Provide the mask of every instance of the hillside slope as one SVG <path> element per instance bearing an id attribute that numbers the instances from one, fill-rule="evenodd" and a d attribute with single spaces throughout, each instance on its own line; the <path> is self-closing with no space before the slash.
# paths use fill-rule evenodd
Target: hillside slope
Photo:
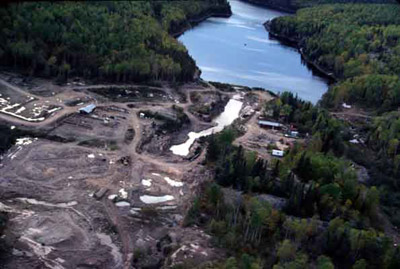
<path id="1" fill-rule="evenodd" d="M 89 2 L 65 2 L 53 3 L 49 2 L 9 4 L 0 8 L 0 61 L 3 67 L 11 68 L 33 75 L 56 77 L 61 81 L 65 81 L 69 76 L 83 76 L 87 78 L 104 79 L 114 81 L 137 81 L 155 79 L 188 81 L 192 79 L 196 69 L 195 61 L 188 55 L 186 48 L 168 34 L 188 25 L 190 18 L 215 14 L 230 14 L 230 8 L 226 1 L 167 1 L 161 2 L 153 1 Z"/>

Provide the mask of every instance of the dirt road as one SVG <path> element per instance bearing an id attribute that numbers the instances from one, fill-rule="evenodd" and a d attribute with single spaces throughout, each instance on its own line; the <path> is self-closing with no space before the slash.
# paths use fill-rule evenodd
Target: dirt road
<path id="1" fill-rule="evenodd" d="M 35 102 L 54 103 L 63 108 L 41 122 L 28 122 L 0 113 L 0 118 L 12 125 L 24 126 L 28 128 L 45 129 L 58 123 L 64 126 L 57 134 L 62 135 L 71 134 L 76 137 L 84 135 L 94 140 L 105 137 L 109 133 L 117 136 L 105 138 L 117 140 L 118 147 L 112 151 L 108 148 L 81 146 L 82 139 L 67 143 L 59 143 L 42 139 L 13 148 L 2 163 L 3 167 L 0 176 L 0 189 L 11 197 L 32 197 L 44 203 L 28 205 L 33 214 L 23 218 L 18 216 L 11 220 L 13 226 L 10 232 L 31 240 L 37 237 L 48 244 L 48 252 L 23 258 L 32 262 L 35 257 L 48 263 L 53 261 L 66 268 L 75 266 L 82 261 L 95 267 L 102 264 L 108 264 L 108 268 L 112 268 L 113 259 L 115 268 L 133 268 L 135 250 L 142 248 L 151 249 L 153 257 L 158 255 L 162 261 L 164 253 L 159 253 L 157 245 L 167 232 L 173 228 L 178 230 L 179 236 L 186 236 L 185 228 L 177 226 L 181 220 L 201 181 L 209 178 L 210 174 L 205 168 L 198 165 L 204 160 L 206 153 L 204 149 L 196 160 L 190 161 L 178 156 L 163 154 L 157 155 L 137 150 L 139 144 L 143 139 L 145 122 L 137 116 L 140 110 L 164 111 L 170 109 L 174 105 L 180 107 L 190 120 L 192 126 L 198 129 L 208 125 L 190 112 L 192 101 L 189 95 L 194 92 L 211 91 L 230 96 L 235 93 L 227 93 L 197 85 L 187 85 L 184 90 L 186 102 L 176 102 L 179 95 L 173 88 L 154 88 L 174 97 L 172 101 L 140 100 L 136 102 L 126 103 L 113 102 L 88 91 L 93 88 L 116 87 L 122 88 L 141 85 L 106 85 L 66 86 L 59 88 L 56 94 L 46 97 L 31 94 L 19 87 L 0 79 L 0 83 L 19 94 L 36 97 Z M 89 100 L 98 106 L 98 112 L 91 115 L 69 116 L 86 104 L 70 107 L 64 101 L 77 98 Z M 144 195 L 158 197 L 168 196 L 174 198 L 169 202 L 152 205 L 144 203 L 140 198 Z M 209 241 L 201 239 L 203 235 L 192 232 L 188 244 L 199 239 L 205 250 Z M 124 142 L 123 134 L 128 128 L 132 128 L 135 134 L 129 143 Z M 70 203 L 76 201 L 67 208 L 47 208 L 44 204 Z M 71 251 L 76 248 L 75 243 L 87 246 L 71 258 Z M 52 234 L 56 234 L 60 241 L 58 248 L 52 248 Z M 32 250 L 35 246 L 27 244 L 24 240 L 22 249 Z M 152 180 L 151 186 L 143 186 L 142 179 Z M 93 197 L 102 190 L 107 193 L 99 198 Z M 133 214 L 131 210 L 140 208 L 145 212 Z M 24 234 L 26 227 L 32 228 L 33 233 Z M 119 108 L 122 112 L 107 110 L 112 107 Z M 14 202 L 11 206 L 18 207 L 26 206 Z M 109 199 L 109 195 L 119 197 L 115 200 Z M 51 218 L 60 222 L 53 224 Z M 102 235 L 112 236 L 112 240 Z M 38 264 L 44 268 L 48 265 Z M 125 164 L 122 159 L 129 160 Z M 118 130 L 112 133 L 113 128 Z M 262 98 L 267 97 L 261 93 Z"/>

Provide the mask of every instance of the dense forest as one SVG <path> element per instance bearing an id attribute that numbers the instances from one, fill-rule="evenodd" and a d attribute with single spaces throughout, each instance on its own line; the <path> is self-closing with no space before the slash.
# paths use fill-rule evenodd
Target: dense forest
<path id="1" fill-rule="evenodd" d="M 328 107 L 338 107 L 344 102 L 355 103 L 385 111 L 389 111 L 397 107 L 400 100 L 400 90 L 398 82 L 400 51 L 398 39 L 400 38 L 400 5 L 359 5 L 324 5 L 298 11 L 296 16 L 280 18 L 272 21 L 270 26 L 272 31 L 281 35 L 297 39 L 304 53 L 314 62 L 324 69 L 334 73 L 340 82 L 324 96 L 323 104 Z"/>
<path id="2" fill-rule="evenodd" d="M 233 141 L 238 134 L 238 130 L 228 129 L 219 134 L 208 138 L 207 165 L 215 171 L 215 181 L 204 185 L 201 195 L 196 199 L 185 220 L 186 225 L 199 225 L 207 229 L 214 237 L 215 244 L 227 249 L 230 258 L 217 264 L 212 268 L 385 268 L 397 268 L 400 264 L 400 252 L 385 235 L 380 213 L 380 194 L 377 188 L 360 183 L 353 164 L 344 157 L 352 146 L 347 142 L 350 136 L 346 134 L 346 123 L 330 116 L 327 110 L 303 101 L 286 92 L 276 99 L 265 104 L 265 111 L 277 119 L 283 117 L 285 122 L 295 124 L 301 129 L 310 133 L 309 143 L 303 144 L 295 144 L 281 161 L 276 159 L 269 162 L 257 158 L 256 154 L 232 145 Z M 286 201 L 282 207 L 275 201 L 277 196 Z M 264 195 L 274 195 L 272 201 L 263 199 Z"/>
<path id="3" fill-rule="evenodd" d="M 398 41 L 400 37 L 400 6 L 387 4 L 383 5 L 325 5 L 299 10 L 295 16 L 289 17 L 282 17 L 272 21 L 270 25 L 271 30 L 281 36 L 295 38 L 304 53 L 309 59 L 329 72 L 333 72 L 338 81 L 333 85 L 323 97 L 321 105 L 330 109 L 339 109 L 344 102 L 348 104 L 356 105 L 375 117 L 363 130 L 368 148 L 361 150 L 352 150 L 348 155 L 357 162 L 369 168 L 373 184 L 379 185 L 384 209 L 394 223 L 399 226 L 400 199 L 398 182 L 400 158 L 399 136 L 400 130 L 398 109 L 400 102 L 400 90 L 399 75 L 400 49 Z"/>
<path id="4" fill-rule="evenodd" d="M 190 19 L 215 14 L 230 14 L 230 8 L 225 0 L 210 0 L 206 1 L 134 1 L 98 2 L 43 2 L 33 3 L 25 2 L 5 5 L 0 10 L 0 59 L 2 67 L 10 67 L 29 74 L 52 77 L 57 77 L 60 82 L 64 82 L 69 76 L 82 76 L 86 78 L 109 80 L 119 82 L 145 80 L 175 80 L 186 81 L 192 79 L 197 69 L 194 61 L 188 54 L 184 46 L 168 35 L 179 30 L 183 27 L 188 27 Z"/>
<path id="5" fill-rule="evenodd" d="M 299 9 L 313 6 L 321 4 L 345 3 L 369 3 L 367 4 L 376 3 L 388 3 L 393 4 L 397 2 L 394 0 L 245 0 L 245 1 L 256 4 L 263 5 L 273 8 L 278 9 L 289 12 L 294 12 Z"/>

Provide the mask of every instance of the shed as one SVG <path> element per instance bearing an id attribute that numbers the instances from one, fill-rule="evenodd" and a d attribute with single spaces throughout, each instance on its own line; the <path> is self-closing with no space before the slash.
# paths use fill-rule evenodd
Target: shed
<path id="1" fill-rule="evenodd" d="M 263 120 L 259 120 L 258 123 L 261 127 L 269 128 L 276 129 L 274 128 L 278 129 L 282 128 L 283 125 L 279 123 L 270 121 Z"/>
<path id="2" fill-rule="evenodd" d="M 272 155 L 278 157 L 283 157 L 284 153 L 284 151 L 280 150 L 272 150 Z"/>
<path id="3" fill-rule="evenodd" d="M 93 112 L 95 110 L 96 106 L 95 104 L 90 104 L 86 106 L 79 109 L 79 112 L 83 114 L 89 114 Z"/>

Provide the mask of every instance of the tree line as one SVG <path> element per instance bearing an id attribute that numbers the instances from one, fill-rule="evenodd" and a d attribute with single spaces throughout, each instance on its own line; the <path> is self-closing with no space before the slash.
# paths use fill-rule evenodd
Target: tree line
<path id="1" fill-rule="evenodd" d="M 301 130 L 310 132 L 306 143 L 295 143 L 282 159 L 274 159 L 268 162 L 257 157 L 256 153 L 231 144 L 239 134 L 235 129 L 230 128 L 208 138 L 207 143 L 206 165 L 214 172 L 214 181 L 205 184 L 200 195 L 194 202 L 185 219 L 185 225 L 200 225 L 213 235 L 214 244 L 227 249 L 229 258 L 215 263 L 213 268 L 384 268 L 395 268 L 399 266 L 400 250 L 393 246 L 392 240 L 384 234 L 380 213 L 381 190 L 374 186 L 367 186 L 360 182 L 353 163 L 346 158 L 351 150 L 346 123 L 332 117 L 325 109 L 299 99 L 291 93 L 284 92 L 277 98 L 264 104 L 267 116 L 276 120 L 297 126 Z M 262 198 L 264 194 L 286 200 L 284 205 L 280 208 Z M 391 129 L 390 133 L 399 133 L 395 130 Z"/>

